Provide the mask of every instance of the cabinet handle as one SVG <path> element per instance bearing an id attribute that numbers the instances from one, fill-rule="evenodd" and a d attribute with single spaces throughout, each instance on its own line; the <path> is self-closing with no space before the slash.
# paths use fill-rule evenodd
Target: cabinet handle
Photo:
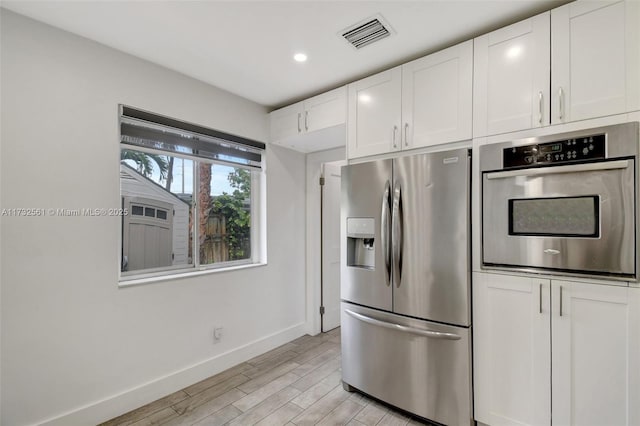
<path id="1" fill-rule="evenodd" d="M 394 125 L 393 130 L 392 139 L 392 143 L 394 148 L 397 148 L 396 136 L 398 128 L 398 126 Z"/>
<path id="2" fill-rule="evenodd" d="M 539 313 L 542 314 L 542 293 L 543 285 L 541 282 L 539 285 Z"/>
<path id="3" fill-rule="evenodd" d="M 404 132 L 405 146 L 407 147 L 409 146 L 408 135 L 408 131 L 409 123 L 405 123 L 404 128 Z"/>
<path id="4" fill-rule="evenodd" d="M 301 113 L 298 113 L 297 125 L 298 129 L 298 133 L 301 133 L 300 118 L 301 120 Z"/>
<path id="5" fill-rule="evenodd" d="M 306 131 L 310 130 L 308 128 L 308 113 L 309 115 L 308 111 L 305 111 L 305 119 L 304 121 L 305 125 L 305 129 Z"/>
<path id="6" fill-rule="evenodd" d="M 559 289 L 560 290 L 559 299 L 559 316 L 562 317 L 563 315 L 563 288 L 561 285 Z"/>
<path id="7" fill-rule="evenodd" d="M 559 102 L 559 119 L 562 120 L 564 119 L 564 92 L 562 87 L 560 87 L 558 92 Z"/>
<path id="8" fill-rule="evenodd" d="M 538 95 L 539 99 L 539 117 L 538 121 L 541 126 L 543 122 L 543 93 L 540 91 Z"/>

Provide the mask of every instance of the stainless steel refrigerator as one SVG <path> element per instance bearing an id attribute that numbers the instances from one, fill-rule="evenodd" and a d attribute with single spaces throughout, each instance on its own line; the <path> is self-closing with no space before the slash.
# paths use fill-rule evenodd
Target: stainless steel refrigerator
<path id="1" fill-rule="evenodd" d="M 466 148 L 452 151 L 408 156 L 345 166 L 342 170 L 341 230 L 342 244 L 341 289 L 342 379 L 346 390 L 356 389 L 402 409 L 432 421 L 448 425 L 472 425 L 470 274 L 470 152 Z"/>

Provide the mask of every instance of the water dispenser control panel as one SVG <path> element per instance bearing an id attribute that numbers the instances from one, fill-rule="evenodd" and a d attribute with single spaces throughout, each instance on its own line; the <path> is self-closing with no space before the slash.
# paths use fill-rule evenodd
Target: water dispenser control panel
<path id="1" fill-rule="evenodd" d="M 347 218 L 347 266 L 370 269 L 374 269 L 375 263 L 375 222 L 373 218 Z"/>

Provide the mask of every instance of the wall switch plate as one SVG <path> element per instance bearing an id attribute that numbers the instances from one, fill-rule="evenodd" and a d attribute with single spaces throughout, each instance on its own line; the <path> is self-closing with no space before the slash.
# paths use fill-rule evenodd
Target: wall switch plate
<path id="1" fill-rule="evenodd" d="M 213 337 L 214 339 L 214 343 L 216 343 L 220 342 L 221 339 L 223 334 L 223 328 L 221 327 L 214 327 Z"/>

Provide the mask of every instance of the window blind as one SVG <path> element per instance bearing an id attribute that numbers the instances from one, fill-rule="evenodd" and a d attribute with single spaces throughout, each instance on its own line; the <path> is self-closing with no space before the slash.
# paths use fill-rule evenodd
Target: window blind
<path id="1" fill-rule="evenodd" d="M 265 144 L 260 142 L 174 119 L 125 106 L 120 104 L 120 134 L 122 143 L 134 147 L 144 147 L 176 154 L 184 154 L 240 167 L 261 168 Z"/>

